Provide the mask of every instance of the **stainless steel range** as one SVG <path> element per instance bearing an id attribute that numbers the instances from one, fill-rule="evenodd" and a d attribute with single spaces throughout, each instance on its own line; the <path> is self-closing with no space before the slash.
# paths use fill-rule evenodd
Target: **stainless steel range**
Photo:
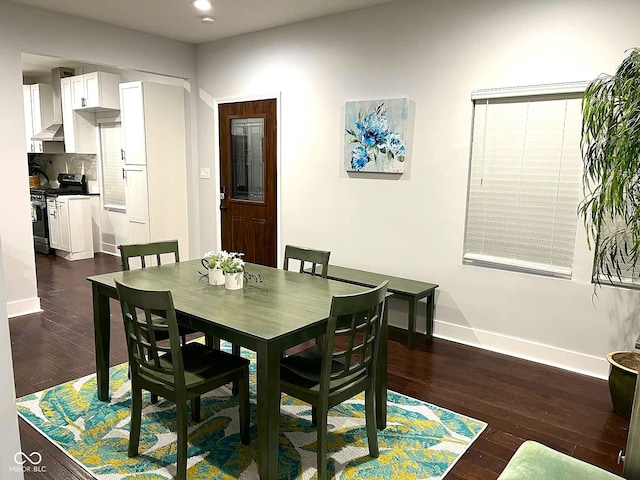
<path id="1" fill-rule="evenodd" d="M 87 185 L 85 175 L 81 175 L 65 173 L 59 173 L 58 178 L 59 188 L 39 188 L 30 190 L 32 227 L 33 231 L 34 248 L 36 252 L 47 254 L 53 253 L 50 247 L 47 202 L 47 197 L 51 198 L 60 195 L 70 195 L 87 194 Z"/>

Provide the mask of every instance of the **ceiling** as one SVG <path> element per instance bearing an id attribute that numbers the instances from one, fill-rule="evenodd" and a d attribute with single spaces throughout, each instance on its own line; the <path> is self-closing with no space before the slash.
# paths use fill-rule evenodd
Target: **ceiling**
<path id="1" fill-rule="evenodd" d="M 201 12 L 195 9 L 190 0 L 9 0 L 15 3 L 101 22 L 194 44 L 207 42 L 352 10 L 390 2 L 394 0 L 212 0 L 213 8 L 208 12 Z M 209 15 L 215 18 L 215 23 L 205 25 L 200 19 L 200 15 Z"/>

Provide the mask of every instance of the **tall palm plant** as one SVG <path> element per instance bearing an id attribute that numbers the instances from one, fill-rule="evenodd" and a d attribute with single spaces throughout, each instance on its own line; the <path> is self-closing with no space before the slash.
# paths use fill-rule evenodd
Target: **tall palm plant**
<path id="1" fill-rule="evenodd" d="M 589 85 L 583 97 L 582 153 L 584 165 L 583 180 L 585 196 L 579 207 L 579 212 L 584 220 L 590 246 L 595 244 L 594 278 L 597 285 L 605 276 L 610 282 L 622 281 L 624 277 L 637 277 L 636 268 L 640 266 L 640 48 L 632 48 L 614 75 L 602 75 Z"/>

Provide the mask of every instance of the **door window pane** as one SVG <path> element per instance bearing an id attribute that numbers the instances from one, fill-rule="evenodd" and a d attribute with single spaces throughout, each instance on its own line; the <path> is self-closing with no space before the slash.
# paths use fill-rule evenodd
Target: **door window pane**
<path id="1" fill-rule="evenodd" d="M 264 118 L 241 118 L 231 120 L 231 153 L 232 175 L 232 198 L 260 202 L 264 201 L 264 178 L 263 173 L 264 167 L 263 158 Z"/>

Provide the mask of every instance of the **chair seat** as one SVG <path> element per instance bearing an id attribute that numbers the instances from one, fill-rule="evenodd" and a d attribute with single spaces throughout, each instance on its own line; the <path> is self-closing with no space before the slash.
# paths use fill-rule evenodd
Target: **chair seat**
<path id="1" fill-rule="evenodd" d="M 281 381 L 292 383 L 308 388 L 320 382 L 320 378 L 323 356 L 322 347 L 319 345 L 315 345 L 297 353 L 281 359 L 280 364 Z M 334 372 L 343 368 L 344 363 L 335 361 L 332 370 Z"/>
<path id="2" fill-rule="evenodd" d="M 190 343 L 182 347 L 182 352 L 185 380 L 185 385 L 187 390 L 197 390 L 202 386 L 210 383 L 212 379 L 223 375 L 227 375 L 244 368 L 248 366 L 250 362 L 247 359 L 234 355 L 197 343 Z M 171 354 L 168 353 L 160 357 L 161 366 L 165 368 L 171 368 L 172 363 L 171 358 Z M 161 380 L 170 380 L 170 378 L 155 372 L 149 375 L 155 377 Z"/>
<path id="3" fill-rule="evenodd" d="M 318 390 L 321 378 L 322 358 L 323 353 L 322 346 L 315 345 L 300 352 L 281 359 L 280 366 L 281 382 L 292 385 L 296 391 L 301 387 L 305 389 Z M 338 388 L 343 384 L 353 383 L 361 374 L 355 374 L 353 375 L 344 377 L 339 380 L 330 382 L 329 386 L 332 391 Z M 344 361 L 332 360 L 332 374 L 344 369 Z M 284 389 L 290 391 L 285 384 Z"/>

